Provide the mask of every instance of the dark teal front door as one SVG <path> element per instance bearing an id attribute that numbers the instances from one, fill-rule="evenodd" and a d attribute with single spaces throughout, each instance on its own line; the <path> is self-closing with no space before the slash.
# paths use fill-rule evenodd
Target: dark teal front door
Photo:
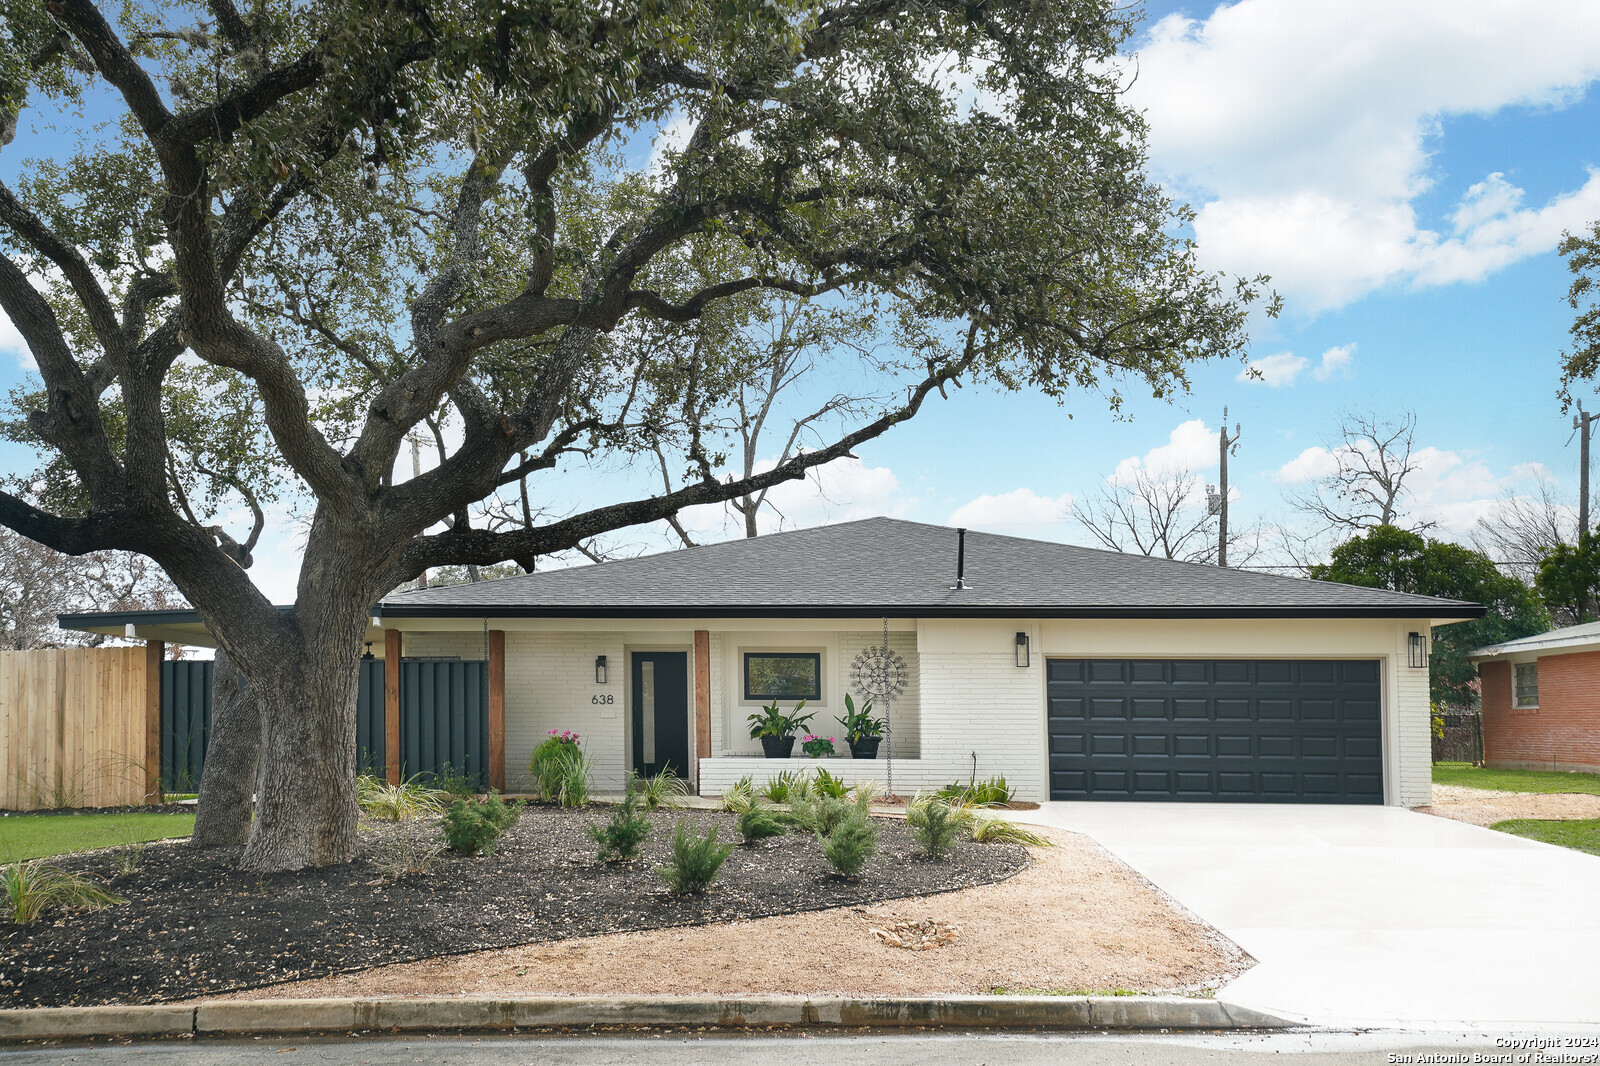
<path id="1" fill-rule="evenodd" d="M 686 652 L 634 652 L 631 656 L 631 684 L 632 766 L 637 773 L 650 776 L 665 772 L 686 778 L 688 770 L 688 675 Z"/>

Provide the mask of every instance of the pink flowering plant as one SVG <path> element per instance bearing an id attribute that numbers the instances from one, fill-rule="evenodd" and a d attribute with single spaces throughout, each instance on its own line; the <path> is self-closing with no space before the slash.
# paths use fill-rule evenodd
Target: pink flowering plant
<path id="1" fill-rule="evenodd" d="M 835 754 L 835 737 L 824 737 L 812 734 L 806 734 L 802 739 L 801 747 L 804 753 L 810 758 L 821 758 L 830 757 Z"/>
<path id="2" fill-rule="evenodd" d="M 552 741 L 566 744 L 577 745 L 580 741 L 580 735 L 575 732 L 568 730 L 564 730 L 558 731 L 553 729 L 546 732 L 548 736 Z"/>

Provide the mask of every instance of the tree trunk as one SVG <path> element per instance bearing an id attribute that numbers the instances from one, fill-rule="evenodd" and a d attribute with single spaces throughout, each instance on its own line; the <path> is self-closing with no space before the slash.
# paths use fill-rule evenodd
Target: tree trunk
<path id="1" fill-rule="evenodd" d="M 237 669 L 225 651 L 219 650 L 214 664 L 212 718 L 191 845 L 204 848 L 245 844 L 248 839 L 256 784 L 261 733 L 259 709 L 251 690 L 240 686 Z"/>

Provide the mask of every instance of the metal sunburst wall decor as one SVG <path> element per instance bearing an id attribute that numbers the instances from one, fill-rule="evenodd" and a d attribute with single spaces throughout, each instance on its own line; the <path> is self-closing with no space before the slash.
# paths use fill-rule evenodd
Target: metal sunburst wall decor
<path id="1" fill-rule="evenodd" d="M 885 752 L 886 784 L 889 794 L 893 796 L 893 734 L 891 709 L 893 701 L 904 692 L 909 679 L 909 673 L 904 659 L 889 647 L 888 621 L 885 617 L 882 644 L 864 649 L 854 657 L 851 667 L 851 685 L 860 694 L 870 698 L 880 706 L 884 722 L 884 733 L 887 743 Z"/>

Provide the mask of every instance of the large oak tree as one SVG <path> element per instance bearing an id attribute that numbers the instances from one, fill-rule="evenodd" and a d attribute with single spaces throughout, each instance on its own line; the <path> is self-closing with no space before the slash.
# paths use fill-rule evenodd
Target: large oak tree
<path id="1" fill-rule="evenodd" d="M 163 1 L 0 0 L 0 144 L 38 157 L 0 197 L 0 305 L 27 342 L 43 381 L 17 434 L 41 448 L 45 468 L 0 497 L 0 522 L 62 552 L 137 551 L 162 565 L 248 680 L 260 720 L 258 804 L 242 863 L 260 871 L 348 861 L 355 854 L 355 669 L 371 603 L 427 568 L 532 561 L 622 526 L 666 520 L 687 506 L 747 498 L 840 456 L 919 413 L 931 396 L 964 381 L 1116 402 L 1119 375 L 1165 396 L 1184 387 L 1190 362 L 1236 353 L 1259 280 L 1226 285 L 1196 267 L 1186 217 L 1146 178 L 1144 124 L 1119 95 L 1130 75 L 1116 60 L 1136 15 L 1108 0 L 390 0 L 209 0 L 201 8 Z M 703 340 L 763 314 L 774 296 L 870 312 L 897 354 L 867 367 L 888 397 L 769 471 L 728 470 L 708 429 L 761 373 Z M 629 499 L 595 488 L 591 505 L 552 519 L 491 528 L 472 519 L 483 501 L 582 457 L 655 454 L 661 448 L 694 476 L 666 493 Z M 280 613 L 248 577 L 264 500 L 305 500 L 308 519 L 296 604 Z M 408 434 L 453 425 L 444 460 L 416 477 L 395 476 Z"/>

